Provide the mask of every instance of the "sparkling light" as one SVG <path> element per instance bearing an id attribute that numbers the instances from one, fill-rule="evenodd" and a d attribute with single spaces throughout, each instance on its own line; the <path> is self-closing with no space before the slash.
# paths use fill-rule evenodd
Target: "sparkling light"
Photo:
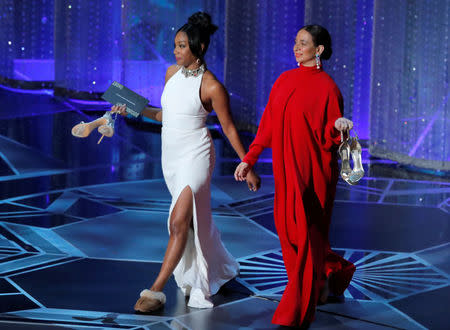
<path id="1" fill-rule="evenodd" d="M 3 0 L 2 5 L 3 10 L 1 15 L 0 24 L 0 28 L 3 38 L 2 44 L 8 47 L 0 47 L 0 77 L 17 80 L 36 81 L 54 81 L 53 58 L 53 17 L 54 7 L 53 0 L 44 5 L 42 0 L 30 1 L 25 1 Z"/>
<path id="2" fill-rule="evenodd" d="M 188 6 L 177 7 L 156 1 L 103 2 L 99 1 L 46 0 L 44 5 L 36 5 L 39 1 L 25 1 L 3 0 L 4 13 L 0 22 L 5 47 L 0 47 L 0 77 L 32 81 L 56 81 L 56 86 L 69 91 L 102 93 L 115 79 L 148 97 L 154 105 L 158 105 L 164 84 L 165 69 L 173 62 L 173 44 L 174 32 L 192 12 L 202 9 L 211 13 L 220 30 L 214 35 L 206 58 L 208 67 L 226 86 L 230 93 L 233 115 L 240 128 L 255 131 L 273 83 L 280 73 L 296 67 L 292 52 L 292 41 L 298 29 L 305 24 L 316 23 L 323 25 L 331 32 L 334 46 L 332 60 L 324 62 L 324 68 L 338 84 L 344 97 L 344 115 L 352 119 L 361 138 L 370 138 L 370 152 L 377 157 L 391 157 L 402 162 L 444 170 L 449 169 L 450 151 L 448 136 L 450 117 L 448 87 L 448 47 L 442 47 L 449 39 L 450 2 L 435 0 L 425 1 L 417 0 L 388 3 L 372 0 L 347 1 L 345 5 L 331 6 L 329 1 L 323 0 L 226 2 L 211 0 L 196 0 Z M 55 53 L 60 54 L 57 63 L 53 62 Z M 88 31 L 83 37 L 79 31 Z"/>
<path id="3" fill-rule="evenodd" d="M 418 167 L 450 171 L 450 146 L 448 135 L 450 121 L 448 79 L 448 66 L 449 48 L 441 45 L 449 37 L 450 17 L 450 2 L 435 0 L 429 1 L 411 0 L 407 2 L 400 1 L 389 3 L 377 1 L 374 26 L 372 82 L 384 81 L 381 86 L 372 86 L 371 96 L 370 139 L 369 151 L 372 155 L 382 158 L 387 158 Z M 392 113 L 389 109 L 395 109 Z"/>

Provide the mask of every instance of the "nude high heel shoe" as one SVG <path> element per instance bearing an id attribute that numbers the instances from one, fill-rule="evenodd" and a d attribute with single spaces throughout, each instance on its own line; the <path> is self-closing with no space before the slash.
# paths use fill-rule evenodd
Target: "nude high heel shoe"
<path id="1" fill-rule="evenodd" d="M 115 116 L 113 120 L 111 113 L 109 111 L 104 114 L 103 119 L 104 117 L 107 121 L 106 123 L 98 127 L 98 132 L 103 135 L 102 136 L 97 143 L 98 145 L 102 140 L 104 136 L 108 137 L 112 137 L 114 134 L 114 129 L 115 121 L 117 117 L 117 113 L 115 113 Z"/>
<path id="2" fill-rule="evenodd" d="M 343 180 L 347 182 L 348 182 L 350 173 L 352 172 L 352 170 L 350 166 L 350 146 L 348 142 L 349 138 L 349 133 L 347 130 L 347 136 L 344 140 L 344 136 L 342 130 L 341 132 L 341 143 L 338 150 L 341 160 L 341 167 L 340 174 Z"/>
<path id="3" fill-rule="evenodd" d="M 362 149 L 360 143 L 359 143 L 357 135 L 355 131 L 355 136 L 353 137 L 351 142 L 350 145 L 350 152 L 352 157 L 353 163 L 353 167 L 351 172 L 349 175 L 348 182 L 353 185 L 357 184 L 359 180 L 363 177 L 365 172 L 363 168 L 361 156 L 362 152 Z"/>
<path id="4" fill-rule="evenodd" d="M 72 128 L 71 133 L 73 136 L 81 138 L 85 138 L 89 136 L 92 131 L 96 128 L 107 123 L 107 119 L 103 117 L 102 117 L 93 121 L 86 123 L 83 121 Z"/>

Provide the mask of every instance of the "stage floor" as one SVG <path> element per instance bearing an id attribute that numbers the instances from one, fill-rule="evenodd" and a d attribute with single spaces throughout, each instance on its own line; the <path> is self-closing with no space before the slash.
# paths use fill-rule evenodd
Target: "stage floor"
<path id="1" fill-rule="evenodd" d="M 0 329 L 68 329 L 278 329 L 270 321 L 287 279 L 273 222 L 274 184 L 267 152 L 258 168 L 263 180 L 260 191 L 253 193 L 231 176 L 236 161 L 220 134 L 214 132 L 217 163 L 212 182 L 213 219 L 221 232 L 223 242 L 240 264 L 241 275 L 227 284 L 213 297 L 214 309 L 203 310 L 188 307 L 184 297 L 172 278 L 166 287 L 167 303 L 164 309 L 152 315 L 135 315 L 133 307 L 141 290 L 149 286 L 159 270 L 168 238 L 167 221 L 170 196 L 162 179 L 158 125 L 121 119 L 116 122 L 116 135 L 97 146 L 98 132 L 83 140 L 71 137 L 70 128 L 81 120 L 89 121 L 105 109 L 105 105 L 80 104 L 52 98 L 51 92 L 21 93 L 1 88 L 0 93 Z M 386 161 L 369 159 L 365 151 L 366 177 L 355 187 L 339 181 L 330 235 L 333 249 L 355 264 L 358 270 L 343 297 L 331 297 L 329 303 L 317 307 L 316 319 L 310 329 L 448 329 L 450 322 L 448 307 L 450 303 L 450 183 L 448 178 L 410 172 Z"/>

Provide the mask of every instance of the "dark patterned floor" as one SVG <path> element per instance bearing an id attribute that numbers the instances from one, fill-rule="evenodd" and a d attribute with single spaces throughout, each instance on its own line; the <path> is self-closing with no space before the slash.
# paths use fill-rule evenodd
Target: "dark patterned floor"
<path id="1" fill-rule="evenodd" d="M 243 183 L 236 183 L 230 175 L 237 161 L 228 157 L 230 153 L 219 132 L 213 131 L 218 161 L 212 183 L 212 200 L 214 220 L 221 232 L 224 243 L 241 264 L 241 276 L 227 284 L 213 298 L 215 306 L 212 310 L 191 309 L 171 278 L 165 291 L 168 299 L 164 309 L 154 315 L 135 315 L 132 308 L 140 290 L 148 286 L 159 270 L 167 239 L 167 219 L 170 197 L 161 176 L 159 125 L 122 119 L 116 123 L 116 135 L 97 146 L 98 132 L 85 139 L 72 138 L 70 128 L 77 122 L 97 117 L 107 105 L 74 103 L 53 98 L 51 92 L 21 93 L 1 88 L 0 96 L 0 329 L 118 329 L 277 329 L 270 320 L 287 280 L 272 217 L 274 185 L 269 162 L 262 162 L 258 169 L 263 175 L 263 189 L 251 194 Z M 317 317 L 310 329 L 417 329 L 422 328 L 445 329 L 449 328 L 450 278 L 450 184 L 448 178 L 414 173 L 386 161 L 369 159 L 365 151 L 365 166 L 368 175 L 355 187 L 339 182 L 330 237 L 334 249 L 358 267 L 349 289 L 344 294 L 317 308 Z"/>

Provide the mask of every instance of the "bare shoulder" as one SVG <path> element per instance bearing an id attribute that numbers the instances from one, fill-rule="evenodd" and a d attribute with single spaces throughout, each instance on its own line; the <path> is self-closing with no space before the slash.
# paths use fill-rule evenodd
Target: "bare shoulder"
<path id="1" fill-rule="evenodd" d="M 212 96 L 216 94 L 227 94 L 226 88 L 225 87 L 215 76 L 211 71 L 207 70 L 204 74 L 202 84 L 202 88 L 206 91 L 208 95 Z"/>
<path id="2" fill-rule="evenodd" d="M 179 69 L 179 66 L 175 64 L 170 66 L 169 66 L 166 72 L 165 80 L 165 84 Z"/>

